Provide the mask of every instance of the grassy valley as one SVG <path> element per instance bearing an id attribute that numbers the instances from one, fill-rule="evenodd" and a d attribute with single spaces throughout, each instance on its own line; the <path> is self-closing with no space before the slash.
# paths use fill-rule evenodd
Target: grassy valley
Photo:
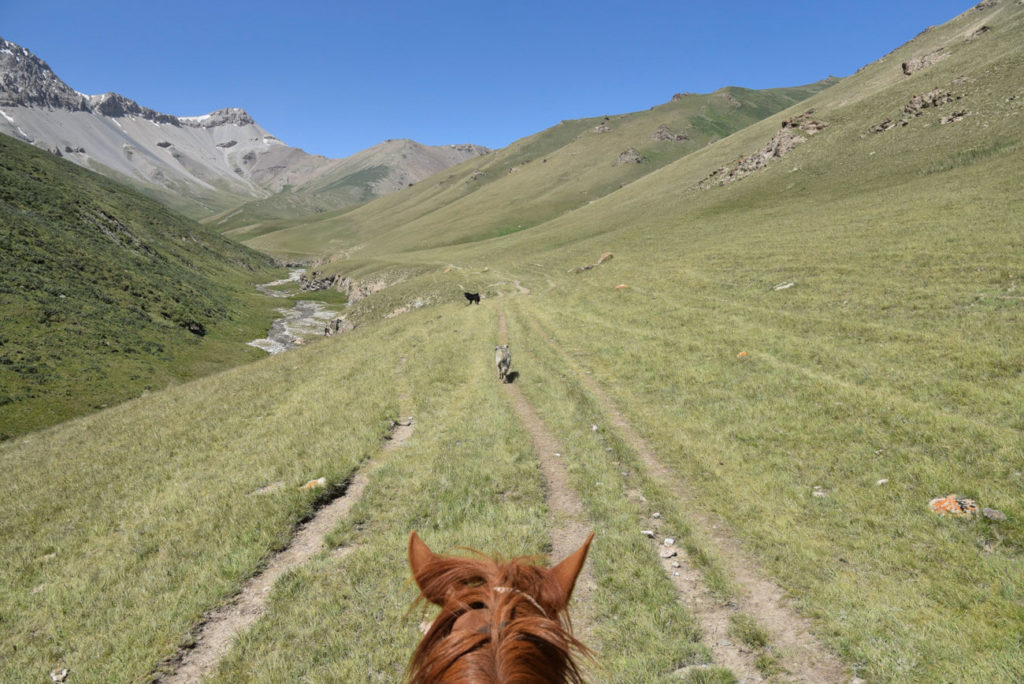
<path id="1" fill-rule="evenodd" d="M 797 650 L 754 598 L 751 573 L 768 579 L 842 669 L 834 682 L 1019 681 L 1024 678 L 1024 297 L 1024 175 L 1019 161 L 1024 131 L 1024 5 L 986 2 L 842 79 L 795 90 L 687 95 L 647 112 L 567 122 L 360 207 L 254 227 L 235 236 L 275 256 L 319 258 L 318 270 L 382 286 L 347 309 L 356 329 L 303 348 L 162 390 L 1 444 L 0 521 L 0 680 L 40 679 L 59 667 L 84 681 L 147 681 L 173 671 L 211 609 L 227 604 L 306 519 L 361 480 L 366 488 L 311 562 L 289 572 L 269 592 L 265 616 L 237 638 L 209 676 L 212 681 L 399 681 L 420 632 L 404 551 L 410 529 L 438 550 L 467 546 L 507 556 L 551 554 L 558 532 L 577 525 L 597 532 L 572 619 L 595 654 L 587 675 L 598 682 L 808 681 Z M 138 308 L 164 330 L 195 338 L 179 324 L 231 305 L 201 298 L 188 309 Z M 539 463 L 556 457 L 581 505 L 579 514 L 560 513 Z M 951 493 L 1006 516 L 939 517 L 928 502 Z M 559 445 L 556 454 L 537 452 L 535 429 L 516 410 L 513 391 L 521 394 Z M 713 630 L 683 588 L 693 585 L 730 616 L 728 632 Z M 504 387 L 495 378 L 492 346 L 509 342 L 516 383 Z M 752 664 L 726 665 L 718 650 L 722 641 L 740 642 Z M 658 557 L 665 536 L 679 546 L 678 569 Z M 385 448 L 397 423 L 414 427 L 403 444 Z M 662 124 L 690 140 L 649 140 Z M 33 160 L 27 179 L 58 162 L 44 156 Z M 647 162 L 615 164 L 630 146 Z M 480 305 L 467 305 L 464 289 L 482 293 Z M 941 53 L 922 69 L 903 67 Z M 322 476 L 325 488 L 302 488 Z"/>
<path id="2" fill-rule="evenodd" d="M 481 158 L 469 160 L 403 191 L 359 207 L 313 217 L 255 226 L 228 233 L 243 243 L 268 252 L 303 257 L 338 252 L 372 256 L 478 241 L 504 236 L 539 225 L 591 203 L 712 142 L 821 91 L 834 82 L 828 79 L 808 86 L 761 91 L 727 87 L 708 95 L 681 94 L 670 102 L 643 112 L 566 121 Z"/>

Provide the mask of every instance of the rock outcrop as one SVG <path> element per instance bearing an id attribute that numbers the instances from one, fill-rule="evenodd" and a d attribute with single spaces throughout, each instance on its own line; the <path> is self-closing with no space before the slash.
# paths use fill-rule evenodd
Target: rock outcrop
<path id="1" fill-rule="evenodd" d="M 958 96 L 954 96 L 949 90 L 935 89 L 923 95 L 914 95 L 911 99 L 904 107 L 904 112 L 907 116 L 916 117 L 923 115 L 924 111 L 929 108 L 938 107 L 951 103 L 961 98 Z"/>
<path id="2" fill-rule="evenodd" d="M 636 149 L 631 147 L 620 153 L 616 161 L 613 165 L 617 166 L 629 164 L 640 164 L 647 160 Z"/>
<path id="3" fill-rule="evenodd" d="M 192 117 L 180 117 L 181 124 L 187 126 L 197 128 L 211 128 L 229 124 L 239 126 L 252 125 L 256 123 L 249 114 L 242 108 L 225 108 L 205 115 Z"/>
<path id="4" fill-rule="evenodd" d="M 741 157 L 731 164 L 718 168 L 698 183 L 699 189 L 707 189 L 739 180 L 756 171 L 763 169 L 774 159 L 782 158 L 798 145 L 806 141 L 808 136 L 813 135 L 825 128 L 826 124 L 813 118 L 813 109 L 801 114 L 784 120 L 780 129 L 764 147 L 752 154 Z"/>
<path id="5" fill-rule="evenodd" d="M 651 139 L 655 141 L 663 141 L 684 142 L 690 139 L 686 132 L 676 133 L 670 129 L 667 125 L 663 124 L 651 135 Z"/>
<path id="6" fill-rule="evenodd" d="M 164 114 L 148 108 L 140 106 L 137 102 L 117 93 L 109 92 L 101 95 L 95 95 L 88 98 L 89 108 L 94 112 L 113 118 L 120 118 L 128 116 L 137 116 L 151 121 L 178 126 L 180 125 L 178 118 L 172 115 Z"/>
<path id="7" fill-rule="evenodd" d="M 384 280 L 367 283 L 363 283 L 339 274 L 323 275 L 316 271 L 312 271 L 309 275 L 303 274 L 299 279 L 301 291 L 314 291 L 330 289 L 345 293 L 349 303 L 354 303 L 386 288 L 388 284 Z"/>
<path id="8" fill-rule="evenodd" d="M 4 39 L 0 38 L 0 106 L 42 107 L 72 111 L 89 111 L 86 97 L 71 88 L 57 77 L 48 65 L 25 48 Z"/>
<path id="9" fill-rule="evenodd" d="M 914 95 L 904 106 L 902 118 L 895 120 L 887 118 L 881 122 L 870 127 L 867 132 L 874 133 L 879 133 L 908 125 L 913 119 L 923 116 L 927 110 L 941 107 L 959 101 L 963 96 L 944 89 L 934 89 L 927 93 Z M 947 123 L 961 120 L 967 113 L 965 109 L 943 118 L 941 123 Z"/>
<path id="10" fill-rule="evenodd" d="M 901 64 L 904 75 L 909 76 L 929 67 L 951 55 L 945 48 L 941 47 L 936 50 L 923 56 L 913 58 Z"/>

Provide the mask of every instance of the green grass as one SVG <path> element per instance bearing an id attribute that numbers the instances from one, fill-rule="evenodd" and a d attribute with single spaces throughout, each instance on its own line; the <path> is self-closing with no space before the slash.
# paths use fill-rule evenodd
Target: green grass
<path id="1" fill-rule="evenodd" d="M 377 452 L 404 394 L 417 421 L 414 436 L 374 472 L 363 499 L 329 540 L 352 549 L 341 560 L 327 552 L 274 587 L 269 614 L 237 644 L 215 676 L 221 680 L 397 680 L 417 638 L 404 554 L 406 535 L 414 528 L 438 551 L 462 545 L 514 555 L 547 552 L 550 518 L 530 441 L 492 376 L 497 304 L 505 308 L 518 385 L 563 446 L 569 475 L 597 532 L 589 563 L 597 583 L 591 606 L 595 681 L 668 681 L 685 667 L 685 681 L 735 681 L 735 674 L 709 664 L 694 618 L 681 607 L 639 528 L 655 509 L 723 601 L 741 590 L 672 488 L 681 481 L 698 509 L 724 522 L 745 552 L 779 585 L 855 675 L 869 681 L 1017 681 L 1024 678 L 1024 437 L 1024 338 L 1020 336 L 1024 181 L 1015 152 L 1024 138 L 1024 111 L 1008 96 L 1022 92 L 1024 9 L 1004 2 L 946 24 L 803 102 L 650 171 L 628 177 L 602 160 L 655 118 L 610 117 L 622 138 L 591 132 L 598 120 L 565 124 L 494 155 L 478 187 L 446 175 L 348 212 L 264 235 L 253 241 L 281 253 L 334 257 L 331 268 L 362 280 L 386 279 L 390 287 L 348 308 L 357 330 L 294 352 L 160 392 L 1 445 L 0 590 L 0 680 L 38 679 L 60 664 L 94 682 L 144 679 L 181 644 L 204 611 L 225 601 L 316 504 L 296 486 L 322 474 L 338 485 Z M 762 147 L 784 118 L 811 108 L 828 127 L 759 174 L 706 192 L 694 188 L 708 172 Z M 884 134 L 866 132 L 918 92 L 956 86 L 971 116 L 944 126 L 938 110 Z M 604 413 L 583 377 L 596 384 L 670 469 L 671 482 L 656 482 Z M 734 620 L 735 637 L 756 650 L 763 675 L 784 680 L 786 661 L 754 614 Z M 928 500 L 953 492 L 1006 513 L 1005 521 L 939 519 Z M 954 55 L 909 79 L 898 64 L 945 44 Z M 594 171 L 581 181 L 571 177 L 571 150 L 590 160 Z M 569 273 L 609 250 L 615 258 L 585 273 Z M 962 37 L 980 20 L 994 29 L 968 43 Z M 264 498 L 248 493 L 277 480 L 288 485 Z M 465 306 L 462 288 L 484 293 L 481 306 Z M 488 240 L 497 226 L 530 227 Z"/>
<path id="2" fill-rule="evenodd" d="M 753 230 L 760 217 L 738 211 L 726 216 L 734 230 L 705 247 L 692 240 L 686 250 L 644 255 L 642 269 L 632 264 L 628 244 L 604 243 L 617 255 L 613 261 L 556 288 L 532 313 L 566 350 L 607 389 L 661 454 L 700 493 L 701 505 L 725 517 L 807 611 L 823 619 L 839 637 L 832 641 L 849 662 L 866 663 L 862 676 L 881 679 L 915 678 L 950 668 L 995 680 L 1013 679 L 1020 646 L 1001 624 L 1020 624 L 1017 603 L 1022 580 L 1020 512 L 1004 524 L 939 520 L 927 511 L 928 499 L 955 491 L 1009 512 L 1020 500 L 1020 345 L 1013 332 L 1019 308 L 975 305 L 976 273 L 992 273 L 988 288 L 1005 291 L 1015 276 L 1013 240 L 994 221 L 972 220 L 962 228 L 984 252 L 949 251 L 961 242 L 948 224 L 926 230 L 897 233 L 910 244 L 880 260 L 864 238 L 797 250 L 806 220 L 774 218 L 772 235 Z M 971 630 L 945 617 L 971 606 Z M 769 286 L 792 278 L 798 285 L 776 293 Z M 815 485 L 830 491 L 824 500 L 810 496 Z M 979 202 L 1000 212 L 999 198 Z M 936 271 L 935 263 L 947 263 L 948 276 Z M 917 591 L 905 591 L 911 577 Z"/>
<path id="3" fill-rule="evenodd" d="M 442 292 L 488 265 L 496 293 L 514 294 L 513 278 L 530 288 L 525 317 L 550 334 L 572 363 L 544 358 L 524 321 L 512 349 L 528 348 L 553 385 L 571 385 L 573 372 L 589 372 L 699 499 L 699 505 L 726 520 L 744 545 L 817 623 L 819 633 L 863 678 L 887 681 L 953 676 L 995 681 L 1019 679 L 1022 573 L 1021 384 L 1024 356 L 1019 337 L 1021 216 L 1022 176 L 1011 152 L 1023 137 L 1020 115 L 1002 99 L 1019 90 L 1019 45 L 956 44 L 959 27 L 931 30 L 917 43 L 791 109 L 635 181 L 613 196 L 497 240 L 404 254 L 392 262 L 434 264 L 435 271 L 411 277 L 374 307 L 389 308 L 405 294 Z M 939 111 L 886 134 L 866 135 L 867 128 L 920 92 L 922 78 L 906 79 L 892 64 L 951 39 L 961 54 L 928 70 L 925 83 L 942 86 L 965 74 L 976 74 L 966 88 L 974 116 L 947 126 L 938 125 Z M 757 176 L 706 193 L 691 189 L 708 171 L 761 147 L 785 116 L 813 107 L 828 128 Z M 941 520 L 927 510 L 927 501 L 953 491 L 1007 512 L 1008 522 Z M 523 367 L 524 391 L 552 417 L 588 404 L 578 389 L 554 400 L 534 385 Z M 534 159 L 501 188 L 492 181 L 494 200 L 527 196 L 519 178 L 537 167 Z M 566 275 L 608 250 L 615 259 L 583 275 Z M 1020 11 L 1005 9 L 1006 36 L 1020 25 Z M 611 438 L 616 460 L 629 465 L 629 456 Z M 394 249 L 402 239 L 382 236 L 379 249 Z M 761 667 L 774 672 L 773 654 L 765 653 Z M 308 237 L 321 236 L 325 224 L 309 226 Z M 773 292 L 772 286 L 790 280 L 795 287 Z M 593 416 L 576 420 L 584 434 Z M 391 212 L 397 198 L 374 209 Z M 470 212 L 479 226 L 491 217 Z M 446 263 L 464 270 L 443 274 Z"/>
<path id="4" fill-rule="evenodd" d="M 767 630 L 760 626 L 754 618 L 744 614 L 736 614 L 730 617 L 730 624 L 729 635 L 752 649 L 758 650 L 763 649 L 771 643 L 771 637 Z"/>
<path id="5" fill-rule="evenodd" d="M 68 423 L 57 429 L 7 441 L 0 449 L 6 474 L 2 487 L 6 505 L 0 518 L 6 558 L 0 571 L 5 624 L 0 679 L 14 681 L 41 677 L 62 663 L 84 681 L 143 680 L 162 658 L 171 655 L 206 609 L 226 601 L 270 552 L 287 544 L 292 526 L 310 513 L 319 495 L 299 490 L 301 483 L 324 475 L 333 486 L 343 483 L 360 463 L 376 451 L 397 408 L 387 369 L 369 370 L 360 352 L 338 357 L 328 365 L 304 364 L 330 349 L 318 344 L 299 355 L 283 355 L 153 394 Z M 360 390 L 333 397 L 330 387 L 358 383 Z M 280 488 L 264 496 L 254 492 L 277 482 Z M 376 352 L 381 346 L 373 342 L 364 353 Z M 261 379 L 250 384 L 257 369 Z"/>
<path id="6" fill-rule="evenodd" d="M 239 246 L 131 191 L 46 153 L 4 136 L 0 141 L 0 269 L 4 274 L 0 289 L 0 407 L 0 439 L 27 432 L 167 385 L 258 358 L 263 353 L 238 343 L 261 336 L 274 316 L 269 301 L 253 289 L 253 283 L 272 279 L 276 273 L 265 256 Z M 202 325 L 202 337 L 187 330 L 188 324 Z"/>
<path id="7" fill-rule="evenodd" d="M 488 323 L 473 311 L 448 307 L 450 316 L 409 314 L 416 324 L 385 328 L 389 338 L 387 363 L 394 371 L 400 366 L 396 352 L 407 355 L 401 374 L 389 379 L 395 390 L 409 395 L 407 412 L 416 417 L 416 429 L 409 441 L 388 455 L 372 478 L 363 497 L 330 542 L 352 546 L 353 551 L 338 564 L 327 556 L 294 574 L 288 583 L 275 589 L 269 614 L 241 643 L 217 675 L 221 681 L 291 681 L 306 678 L 346 681 L 398 680 L 418 638 L 419 611 L 408 613 L 417 592 L 409 581 L 405 551 L 409 531 L 416 530 L 438 552 L 464 545 L 511 556 L 540 554 L 549 548 L 541 482 L 524 436 L 489 372 L 486 355 L 473 353 L 476 338 L 486 333 Z M 302 643 L 303 658 L 280 657 Z M 344 337 L 338 353 L 344 357 L 352 354 Z M 356 395 L 362 390 L 356 384 L 345 391 Z M 453 419 L 466 430 L 452 431 Z M 435 342 L 440 335 L 448 339 L 440 345 Z M 448 325 L 458 320 L 457 331 Z"/>

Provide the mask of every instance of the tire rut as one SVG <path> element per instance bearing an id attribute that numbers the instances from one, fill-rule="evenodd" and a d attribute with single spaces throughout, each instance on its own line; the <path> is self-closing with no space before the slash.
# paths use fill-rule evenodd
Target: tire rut
<path id="1" fill-rule="evenodd" d="M 755 617 L 772 635 L 772 646 L 787 672 L 786 681 L 814 683 L 846 682 L 851 680 L 843 663 L 812 634 L 812 622 L 795 611 L 783 590 L 760 573 L 754 560 L 747 556 L 738 543 L 728 532 L 724 522 L 699 510 L 696 500 L 684 482 L 668 468 L 592 377 L 580 371 L 551 337 L 535 325 L 534 330 L 563 360 L 595 398 L 599 408 L 626 443 L 637 455 L 651 477 L 664 485 L 683 506 L 691 522 L 710 543 L 733 583 L 738 585 L 740 596 L 726 604 L 715 597 L 703 581 L 701 572 L 682 552 L 674 559 L 660 559 L 667 576 L 677 587 L 679 597 L 700 623 L 716 663 L 730 668 L 744 681 L 762 681 L 763 677 L 755 666 L 756 654 L 738 644 L 728 634 L 731 616 L 739 612 Z M 680 568 L 671 567 L 673 560 L 679 562 Z"/>
<path id="2" fill-rule="evenodd" d="M 509 400 L 521 423 L 530 436 L 545 484 L 545 500 L 557 520 L 552 534 L 552 561 L 559 561 L 574 552 L 593 529 L 593 523 L 584 518 L 582 501 L 570 484 L 566 466 L 561 460 L 562 450 L 556 438 L 547 428 L 533 407 L 514 383 L 504 383 L 503 387 Z M 587 563 L 578 577 L 572 600 L 573 608 L 578 617 L 573 623 L 578 629 L 578 637 L 585 643 L 593 641 L 593 620 L 591 614 L 592 596 L 597 584 L 589 565 Z M 499 344 L 507 343 L 508 336 L 504 311 L 498 308 L 499 330 Z"/>
<path id="3" fill-rule="evenodd" d="M 404 443 L 413 433 L 415 422 L 411 416 L 404 421 L 392 421 L 392 431 L 377 454 L 361 466 L 338 496 L 322 507 L 307 521 L 298 526 L 289 545 L 269 559 L 265 568 L 244 583 L 240 592 L 228 605 L 208 613 L 198 625 L 193 645 L 183 649 L 162 664 L 160 669 L 172 669 L 169 673 L 155 674 L 151 681 L 166 684 L 199 682 L 214 672 L 222 659 L 230 650 L 236 637 L 248 630 L 266 613 L 269 594 L 275 582 L 285 573 L 301 566 L 322 550 L 325 536 L 346 518 L 353 506 L 360 500 L 373 472 L 381 466 L 386 455 Z M 352 548 L 336 549 L 330 556 L 336 561 L 343 559 Z M 407 394 L 399 394 L 399 402 L 402 409 L 407 409 Z M 397 371 L 399 376 L 407 358 L 402 356 Z"/>

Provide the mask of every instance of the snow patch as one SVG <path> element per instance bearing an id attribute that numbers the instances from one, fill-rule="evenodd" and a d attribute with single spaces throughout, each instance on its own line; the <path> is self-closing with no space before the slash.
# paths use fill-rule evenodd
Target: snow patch
<path id="1" fill-rule="evenodd" d="M 0 111 L 0 115 L 2 115 L 9 123 L 14 124 L 15 122 L 14 118 L 9 115 L 5 112 L 1 110 Z M 11 52 L 8 49 L 7 52 Z"/>

